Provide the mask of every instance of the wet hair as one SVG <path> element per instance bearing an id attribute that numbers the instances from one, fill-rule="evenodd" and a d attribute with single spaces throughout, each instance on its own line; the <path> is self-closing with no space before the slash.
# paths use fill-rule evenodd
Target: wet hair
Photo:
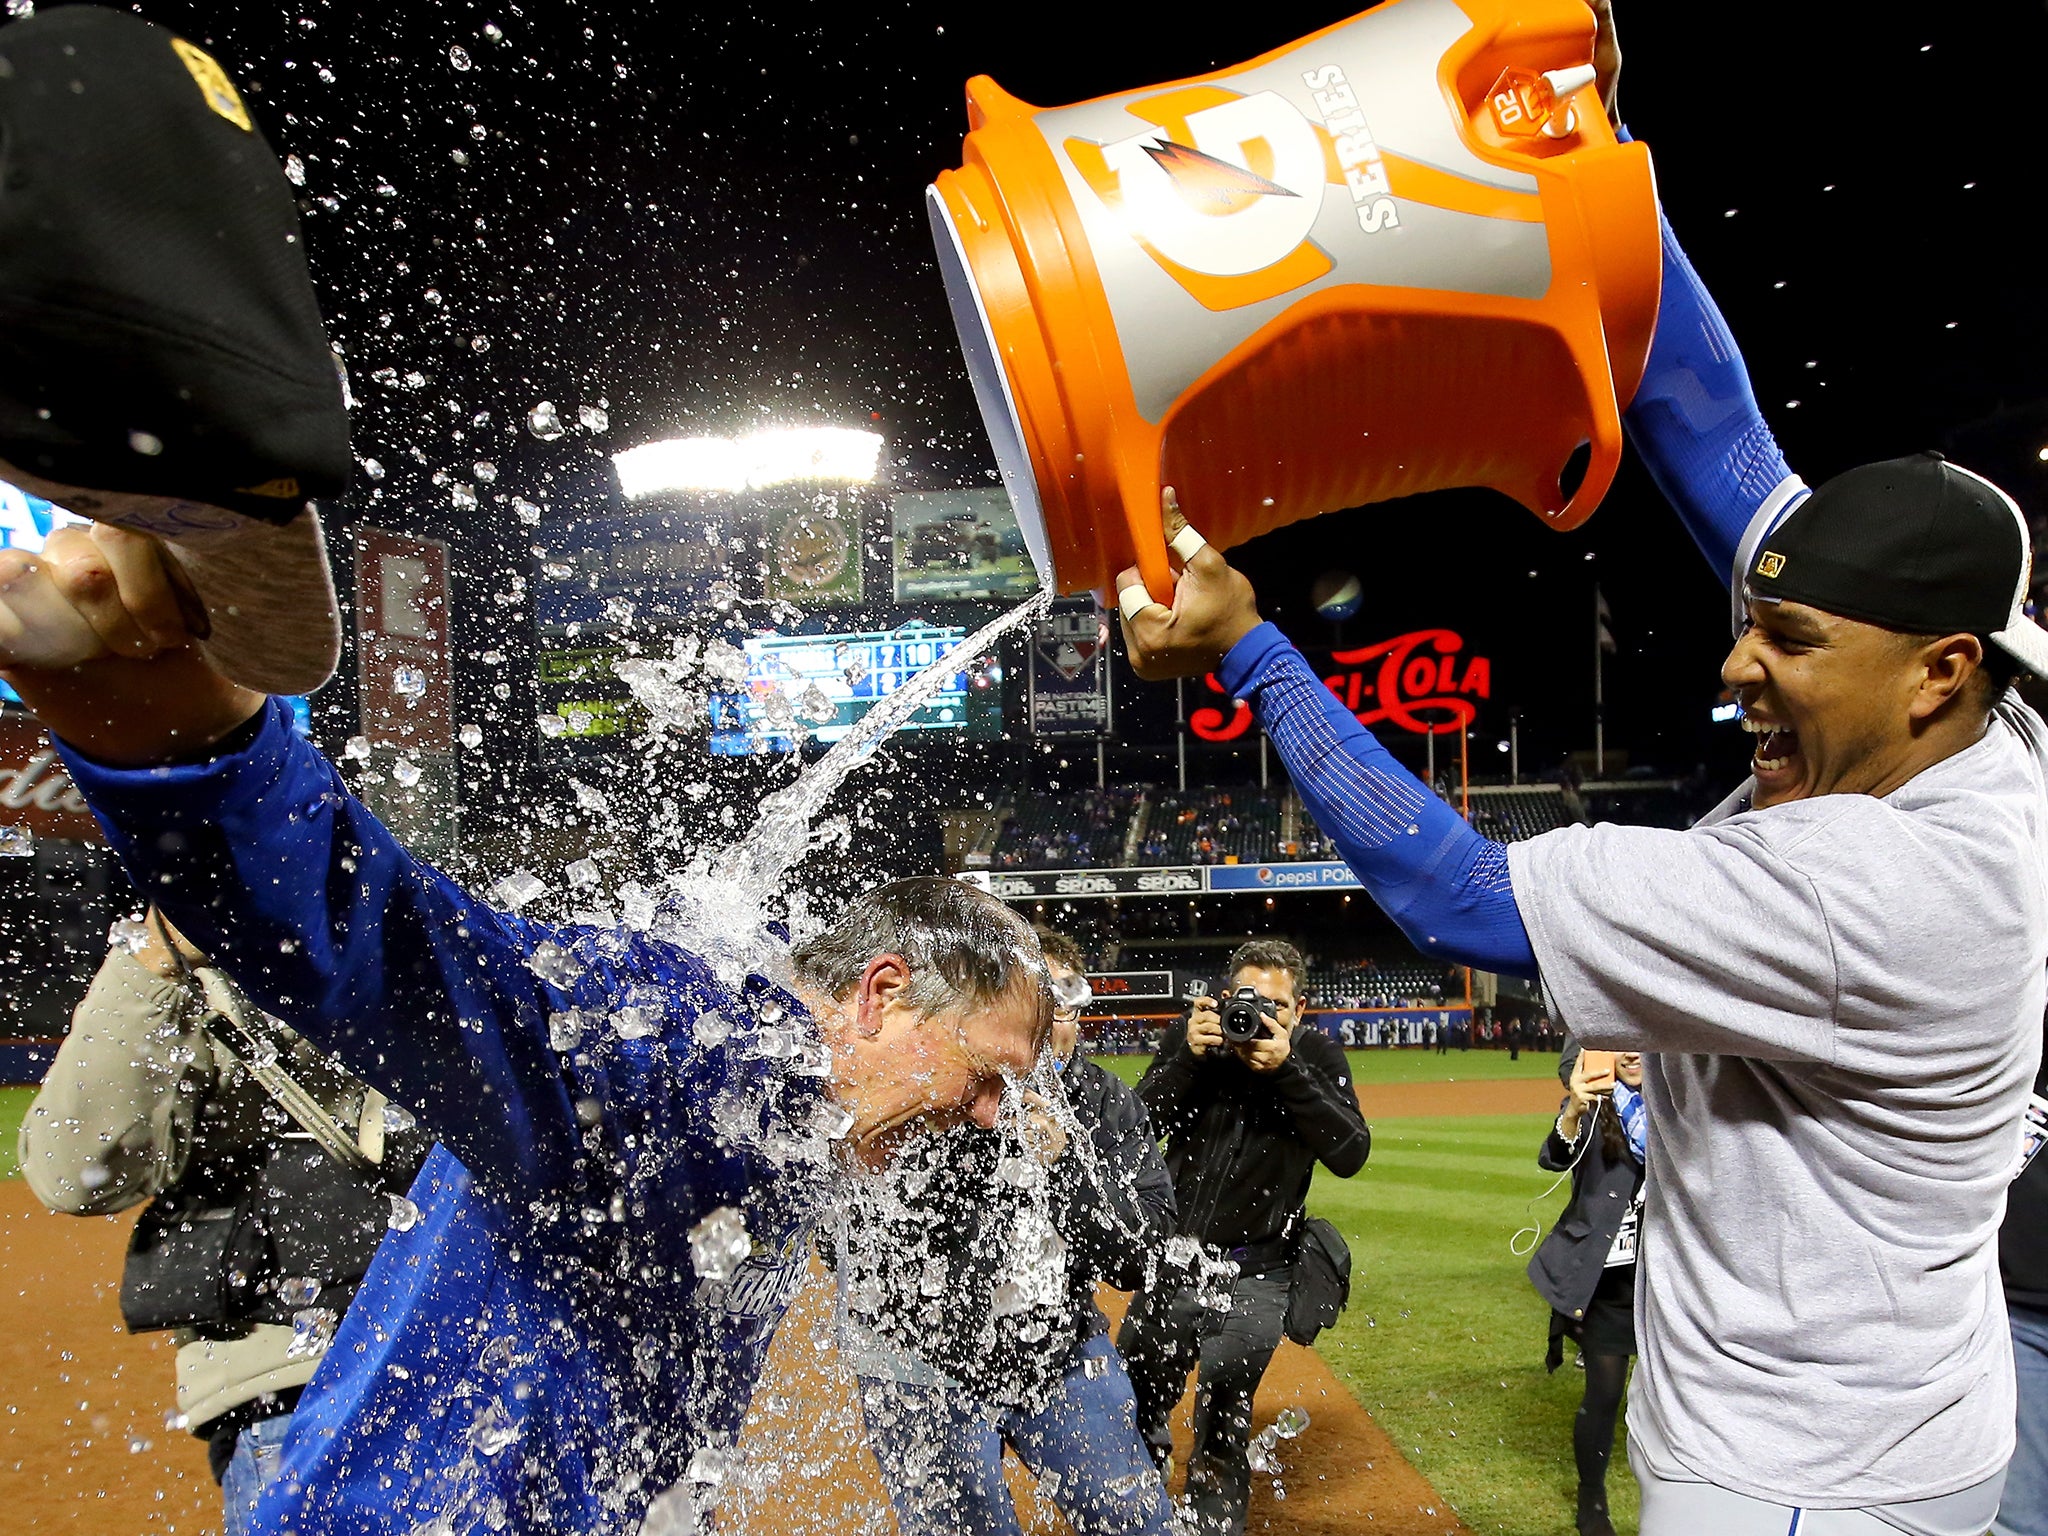
<path id="1" fill-rule="evenodd" d="M 1082 952 L 1076 942 L 1066 935 L 1043 926 L 1033 926 L 1046 961 L 1076 973 L 1086 972 L 1086 965 Z"/>
<path id="2" fill-rule="evenodd" d="M 1283 971 L 1291 977 L 1298 995 L 1306 981 L 1307 963 L 1301 952 L 1289 942 L 1276 939 L 1253 939 L 1239 945 L 1231 954 L 1224 968 L 1224 978 L 1233 980 L 1243 970 L 1249 968 Z"/>
<path id="3" fill-rule="evenodd" d="M 941 1014 L 994 1003 L 1012 988 L 1020 971 L 1035 973 L 1042 988 L 1044 972 L 1036 944 L 1023 921 L 994 898 L 957 880 L 929 875 L 893 881 L 857 897 L 828 928 L 793 947 L 790 956 L 798 979 L 837 1000 L 855 989 L 872 959 L 883 954 L 901 955 L 910 971 L 906 1000 L 922 1014 Z"/>

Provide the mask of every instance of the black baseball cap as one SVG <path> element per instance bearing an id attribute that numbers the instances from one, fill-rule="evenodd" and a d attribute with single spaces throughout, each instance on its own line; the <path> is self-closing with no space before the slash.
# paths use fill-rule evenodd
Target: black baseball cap
<path id="1" fill-rule="evenodd" d="M 245 685 L 281 693 L 309 692 L 333 672 L 341 629 L 320 524 L 309 498 L 342 492 L 351 466 L 343 386 L 310 283 L 291 186 L 230 78 L 206 51 L 127 12 L 78 4 L 0 26 L 0 476 L 84 516 L 162 536 L 206 605 L 211 631 L 200 643 L 215 666 Z"/>
<path id="2" fill-rule="evenodd" d="M 1791 601 L 1895 631 L 1916 634 L 1973 633 L 1996 645 L 2036 675 L 2048 675 L 2048 633 L 2026 617 L 2023 606 L 2031 579 L 2032 556 L 2028 522 L 2012 498 L 1990 481 L 1930 451 L 1853 468 L 1825 482 L 1761 540 L 1746 572 L 1746 594 L 1763 601 Z"/>

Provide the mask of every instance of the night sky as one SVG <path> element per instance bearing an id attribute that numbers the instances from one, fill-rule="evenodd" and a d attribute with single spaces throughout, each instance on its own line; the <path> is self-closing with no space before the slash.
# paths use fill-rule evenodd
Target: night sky
<path id="1" fill-rule="evenodd" d="M 661 4 L 182 5 L 149 1 L 140 13 L 209 42 L 241 81 L 276 149 L 303 162 L 307 238 L 332 331 L 344 345 L 357 396 L 356 451 L 385 467 L 337 512 L 455 540 L 467 623 L 503 626 L 511 577 L 529 568 L 528 535 L 492 504 L 458 515 L 447 487 L 481 457 L 498 466 L 497 492 L 573 500 L 602 486 L 604 454 L 658 436 L 804 421 L 873 426 L 888 437 L 891 483 L 917 489 L 985 483 L 990 460 L 957 354 L 920 201 L 925 182 L 959 156 L 964 79 L 983 71 L 1026 100 L 1052 105 L 1231 64 L 1345 17 L 1344 7 L 1273 3 L 1222 26 L 1208 7 L 777 5 L 704 12 Z M 2029 508 L 2048 508 L 2038 231 L 2048 14 L 2039 3 L 1909 8 L 1624 4 L 1622 109 L 1652 147 L 1669 215 L 1727 312 L 1791 462 L 1812 482 L 1860 461 L 1937 445 L 2004 482 Z M 1726 639 L 1725 598 L 1638 467 L 1630 464 L 1589 526 L 1561 536 L 1491 493 L 1454 493 L 1340 514 L 1268 537 L 1242 552 L 1271 612 L 1310 645 L 1334 638 L 1305 600 L 1310 580 L 1333 566 L 1362 576 L 1368 607 L 1344 637 L 1353 644 L 1428 623 L 1460 627 L 1497 660 L 1494 696 L 1479 726 L 1487 753 L 1519 709 L 1526 771 L 1591 744 L 1592 583 L 1604 587 L 1622 652 L 1609 663 L 1609 742 L 1636 762 L 1734 777 L 1742 746 L 1707 720 Z M 539 399 L 605 405 L 610 428 L 542 445 L 515 426 Z M 525 751 L 518 694 L 498 724 L 505 753 Z M 462 661 L 466 712 L 486 697 L 472 642 Z M 1156 693 L 1125 716 L 1138 735 L 1160 719 Z"/>

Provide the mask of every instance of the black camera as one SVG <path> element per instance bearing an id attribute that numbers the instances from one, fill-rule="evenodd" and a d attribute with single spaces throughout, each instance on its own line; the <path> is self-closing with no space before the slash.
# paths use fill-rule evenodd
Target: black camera
<path id="1" fill-rule="evenodd" d="M 1217 998 L 1222 1035 L 1232 1044 L 1245 1044 L 1265 1038 L 1267 1034 L 1265 1020 L 1278 1018 L 1279 1005 L 1263 997 L 1252 986 L 1240 986 L 1233 991 L 1222 994 Z M 1190 982 L 1185 999 L 1191 1003 L 1197 998 L 1210 995 L 1206 982 Z"/>

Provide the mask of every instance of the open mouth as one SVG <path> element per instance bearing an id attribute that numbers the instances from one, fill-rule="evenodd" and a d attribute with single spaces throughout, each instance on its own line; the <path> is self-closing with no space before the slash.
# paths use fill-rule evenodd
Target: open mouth
<path id="1" fill-rule="evenodd" d="M 1799 749 L 1797 733 L 1789 729 L 1745 714 L 1742 719 L 1743 729 L 1758 738 L 1753 751 L 1752 768 L 1759 775 L 1778 773 L 1789 768 Z"/>

